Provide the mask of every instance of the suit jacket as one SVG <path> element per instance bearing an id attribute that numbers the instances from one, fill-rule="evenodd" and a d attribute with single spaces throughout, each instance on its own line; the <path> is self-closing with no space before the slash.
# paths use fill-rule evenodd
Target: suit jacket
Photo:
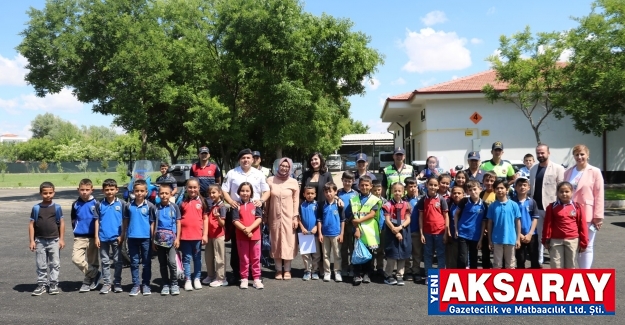
<path id="1" fill-rule="evenodd" d="M 604 180 L 601 171 L 596 167 L 589 165 L 588 164 L 586 169 L 583 173 L 579 180 L 576 188 L 573 194 L 573 201 L 578 203 L 584 207 L 586 222 L 591 222 L 594 218 L 603 219 L 604 217 Z M 573 170 L 576 166 L 574 165 L 566 170 L 564 176 L 565 180 L 569 180 L 572 174 Z"/>
<path id="2" fill-rule="evenodd" d="M 320 173 L 316 190 L 316 200 L 319 204 L 323 204 L 326 200 L 324 192 L 324 188 L 325 184 L 329 182 L 333 182 L 333 178 L 331 172 L 327 171 L 324 173 Z M 313 174 L 312 170 L 308 170 L 303 173 L 300 188 L 300 200 L 304 202 L 304 188 L 309 184 Z M 342 182 L 341 184 L 337 184 L 337 188 L 342 188 Z"/>
<path id="3" fill-rule="evenodd" d="M 564 167 L 558 164 L 555 164 L 551 161 L 549 161 L 544 174 L 542 188 L 542 200 L 543 210 L 546 210 L 547 205 L 556 201 L 557 197 L 557 192 L 556 190 L 557 184 L 565 180 L 564 173 Z M 530 170 L 530 196 L 536 200 L 534 192 L 537 172 L 538 170 L 539 164 L 534 164 Z"/>

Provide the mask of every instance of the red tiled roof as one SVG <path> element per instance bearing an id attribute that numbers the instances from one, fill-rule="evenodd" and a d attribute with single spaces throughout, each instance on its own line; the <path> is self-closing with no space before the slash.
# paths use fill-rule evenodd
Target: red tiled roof
<path id="1" fill-rule="evenodd" d="M 410 91 L 412 92 L 409 92 L 393 96 L 389 97 L 388 98 L 389 101 L 401 101 L 410 99 L 414 92 L 415 91 Z"/>
<path id="2" fill-rule="evenodd" d="M 18 137 L 18 135 L 14 134 L 6 133 L 8 134 L 4 134 L 0 135 L 0 137 Z"/>

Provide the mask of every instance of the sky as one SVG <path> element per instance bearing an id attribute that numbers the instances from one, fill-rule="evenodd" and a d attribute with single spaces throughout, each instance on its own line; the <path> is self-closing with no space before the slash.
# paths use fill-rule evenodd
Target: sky
<path id="1" fill-rule="evenodd" d="M 384 55 L 385 61 L 366 83 L 365 95 L 351 97 L 351 116 L 370 127 L 370 133 L 386 132 L 387 124 L 381 122 L 380 113 L 387 97 L 480 72 L 490 68 L 485 58 L 496 53 L 501 35 L 510 36 L 530 25 L 533 32 L 563 31 L 578 26 L 572 18 L 587 15 L 590 11 L 591 0 L 511 1 L 478 0 L 470 1 L 434 1 L 396 0 L 388 1 L 366 0 L 311 0 L 304 2 L 305 10 L 316 15 L 326 14 L 351 20 L 354 24 L 353 30 L 362 32 L 371 37 L 370 46 Z M 50 112 L 77 125 L 94 125 L 111 126 L 113 118 L 91 112 L 91 105 L 78 102 L 69 89 L 42 98 L 35 96 L 33 88 L 24 81 L 26 59 L 18 54 L 15 48 L 21 41 L 20 32 L 25 29 L 28 18 L 27 11 L 30 7 L 44 9 L 45 0 L 24 0 L 16 1 L 2 0 L 2 9 L 0 13 L 0 134 L 11 133 L 30 138 L 30 122 L 36 115 Z"/>

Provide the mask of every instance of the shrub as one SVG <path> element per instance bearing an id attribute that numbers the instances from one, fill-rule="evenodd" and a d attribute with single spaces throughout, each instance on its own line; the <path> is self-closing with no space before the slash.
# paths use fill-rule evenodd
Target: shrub
<path id="1" fill-rule="evenodd" d="M 44 160 L 45 161 L 40 162 L 39 166 L 38 166 L 40 171 L 44 173 L 47 171 L 48 167 L 48 163 Z"/>

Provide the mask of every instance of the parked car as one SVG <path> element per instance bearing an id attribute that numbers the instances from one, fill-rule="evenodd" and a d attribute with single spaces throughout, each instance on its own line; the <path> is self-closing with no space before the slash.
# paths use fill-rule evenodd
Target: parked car
<path id="1" fill-rule="evenodd" d="M 341 170 L 343 165 L 341 156 L 337 154 L 330 154 L 326 160 L 326 166 L 328 167 L 329 171 L 339 171 Z"/>

